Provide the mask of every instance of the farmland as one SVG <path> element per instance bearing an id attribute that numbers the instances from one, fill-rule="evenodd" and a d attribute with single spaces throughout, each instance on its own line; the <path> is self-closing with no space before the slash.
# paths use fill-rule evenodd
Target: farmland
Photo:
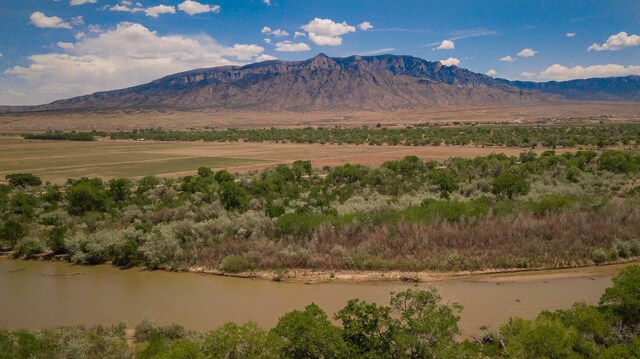
<path id="1" fill-rule="evenodd" d="M 455 156 L 466 158 L 494 153 L 519 154 L 521 149 L 495 147 L 489 148 L 463 147 L 362 146 L 350 145 L 290 144 L 260 143 L 217 143 L 185 142 L 123 141 L 106 140 L 86 142 L 47 141 L 25 140 L 17 136 L 0 136 L 0 178 L 4 179 L 7 174 L 17 172 L 27 172 L 41 177 L 46 181 L 61 183 L 70 178 L 98 176 L 107 179 L 117 177 L 136 177 L 148 175 L 156 175 L 168 177 L 193 173 L 197 167 L 205 166 L 218 169 L 225 168 L 232 172 L 255 170 L 281 163 L 291 163 L 296 160 L 310 160 L 315 167 L 340 165 L 348 162 L 374 166 L 393 159 L 399 159 L 407 155 L 415 155 L 423 159 L 442 160 Z"/>

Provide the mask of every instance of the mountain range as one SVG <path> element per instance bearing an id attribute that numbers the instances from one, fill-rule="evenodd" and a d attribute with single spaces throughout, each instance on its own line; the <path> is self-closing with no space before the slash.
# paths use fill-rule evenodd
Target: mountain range
<path id="1" fill-rule="evenodd" d="M 541 83 L 503 80 L 477 73 L 455 66 L 445 66 L 440 61 L 433 62 L 410 56 L 385 55 L 333 58 L 320 54 L 306 61 L 268 61 L 241 66 L 227 66 L 194 70 L 167 76 L 149 83 L 124 89 L 102 92 L 53 102 L 49 104 L 31 107 L 30 111 L 96 111 L 116 109 L 162 109 L 185 110 L 205 109 L 273 111 L 318 111 L 333 110 L 368 111 L 435 108 L 462 105 L 489 105 L 534 103 L 561 99 L 576 100 L 617 100 L 640 101 L 640 76 L 617 77 Z"/>

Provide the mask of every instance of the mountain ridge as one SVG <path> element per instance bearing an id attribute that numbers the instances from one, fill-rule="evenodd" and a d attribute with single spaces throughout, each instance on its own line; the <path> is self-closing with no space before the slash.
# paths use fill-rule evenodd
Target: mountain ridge
<path id="1" fill-rule="evenodd" d="M 537 83 L 497 79 L 456 66 L 449 66 L 407 55 L 354 56 L 333 58 L 321 53 L 309 59 L 301 61 L 272 60 L 240 66 L 230 66 L 196 69 L 169 75 L 142 85 L 55 101 L 49 104 L 31 107 L 31 111 L 87 111 L 125 109 L 158 109 L 191 110 L 204 109 L 278 111 L 319 111 L 332 110 L 367 111 L 421 109 L 466 105 L 489 105 L 541 102 L 557 99 L 606 100 L 640 100 L 640 77 L 603 79 L 576 80 L 565 82 Z M 616 88 L 623 83 L 622 89 Z"/>

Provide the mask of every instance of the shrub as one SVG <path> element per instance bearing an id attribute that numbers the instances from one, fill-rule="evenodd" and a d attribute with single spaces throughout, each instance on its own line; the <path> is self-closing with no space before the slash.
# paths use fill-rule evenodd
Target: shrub
<path id="1" fill-rule="evenodd" d="M 30 258 L 34 256 L 43 252 L 46 248 L 45 243 L 41 240 L 37 238 L 24 238 L 17 242 L 17 254 Z"/>
<path id="2" fill-rule="evenodd" d="M 233 273 L 245 272 L 251 269 L 251 264 L 249 260 L 242 256 L 238 255 L 229 255 L 224 258 L 221 262 L 221 269 L 226 272 Z"/>
<path id="3" fill-rule="evenodd" d="M 595 264 L 600 264 L 604 263 L 609 259 L 609 255 L 608 254 L 604 249 L 598 248 L 594 250 L 593 249 L 591 256 L 591 258 Z"/>
<path id="4" fill-rule="evenodd" d="M 42 184 L 42 182 L 40 178 L 28 173 L 17 173 L 13 174 L 10 174 L 4 177 L 12 187 L 17 187 L 38 186 Z"/>
<path id="5" fill-rule="evenodd" d="M 20 223 L 13 220 L 7 220 L 0 228 L 0 239 L 7 242 L 12 245 L 15 245 L 18 241 L 26 236 L 27 232 L 26 228 Z"/>

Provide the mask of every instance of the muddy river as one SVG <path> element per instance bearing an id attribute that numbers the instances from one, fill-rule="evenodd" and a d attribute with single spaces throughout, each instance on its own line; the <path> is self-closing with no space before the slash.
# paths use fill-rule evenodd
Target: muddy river
<path id="1" fill-rule="evenodd" d="M 611 285 L 611 278 L 619 268 L 615 267 L 577 274 L 575 269 L 565 275 L 561 272 L 552 272 L 540 275 L 482 276 L 417 284 L 397 282 L 355 283 L 328 283 L 308 285 L 301 283 L 283 283 L 188 273 L 152 272 L 131 269 L 123 270 L 108 266 L 81 266 L 62 263 L 0 259 L 0 327 L 35 328 L 82 324 L 89 326 L 124 322 L 133 328 L 144 316 L 160 323 L 177 323 L 194 330 L 211 330 L 228 321 L 243 322 L 252 320 L 266 328 L 272 327 L 283 314 L 294 309 L 300 309 L 314 301 L 331 315 L 344 306 L 349 298 L 357 298 L 387 304 L 390 292 L 411 288 L 427 288 L 430 284 L 436 286 L 446 300 L 459 302 L 464 306 L 460 326 L 465 336 L 480 333 L 480 326 L 496 328 L 511 316 L 531 318 L 542 310 L 568 308 L 575 302 L 596 303 L 605 288 Z"/>

